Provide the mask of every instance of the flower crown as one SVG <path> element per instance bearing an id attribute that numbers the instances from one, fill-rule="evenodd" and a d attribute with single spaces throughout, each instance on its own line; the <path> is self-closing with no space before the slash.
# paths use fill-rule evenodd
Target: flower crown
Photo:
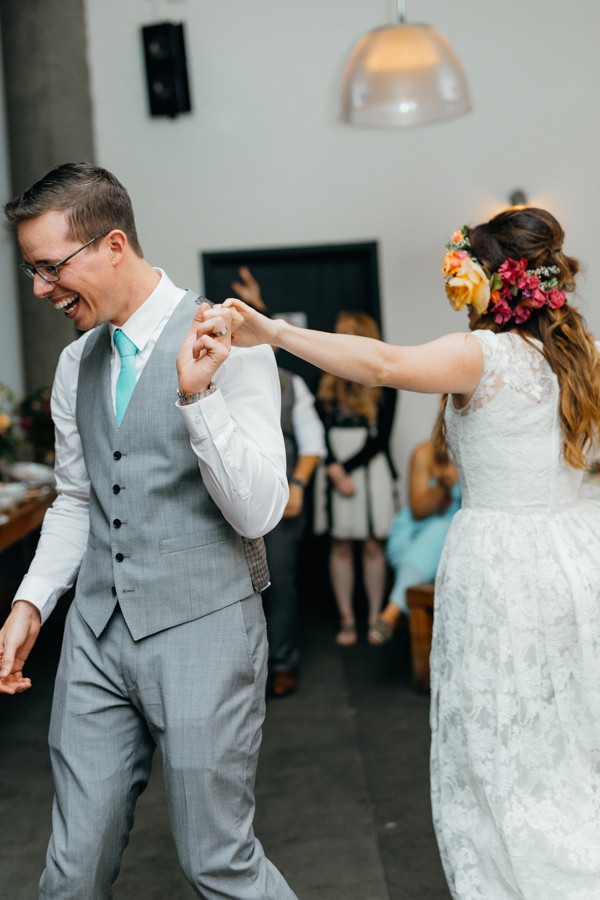
<path id="1" fill-rule="evenodd" d="M 454 309 L 459 310 L 468 304 L 480 315 L 487 313 L 492 314 L 497 325 L 503 325 L 513 319 L 518 326 L 529 320 L 533 310 L 538 310 L 547 305 L 554 309 L 561 308 L 566 302 L 565 292 L 557 288 L 559 266 L 528 268 L 528 260 L 524 258 L 517 260 L 509 258 L 498 268 L 497 272 L 492 273 L 472 254 L 467 225 L 454 232 L 447 245 L 442 268 L 447 296 Z"/>

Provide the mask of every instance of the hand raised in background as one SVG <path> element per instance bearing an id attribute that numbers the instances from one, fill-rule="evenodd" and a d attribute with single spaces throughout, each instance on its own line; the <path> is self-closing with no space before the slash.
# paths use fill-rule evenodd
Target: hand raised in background
<path id="1" fill-rule="evenodd" d="M 262 298 L 260 286 L 247 267 L 243 266 L 239 268 L 238 273 L 241 280 L 232 282 L 231 286 L 241 300 L 253 308 L 262 313 L 267 313 L 267 306 Z"/>

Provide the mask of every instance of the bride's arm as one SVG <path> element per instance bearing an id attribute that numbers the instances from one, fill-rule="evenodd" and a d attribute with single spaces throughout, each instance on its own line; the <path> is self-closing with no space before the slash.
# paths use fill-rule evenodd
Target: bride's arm
<path id="1" fill-rule="evenodd" d="M 223 307 L 233 307 L 242 314 L 244 321 L 233 334 L 233 343 L 238 346 L 252 346 L 258 343 L 267 343 L 285 350 L 332 374 L 371 386 L 379 385 L 426 393 L 451 393 L 466 401 L 478 385 L 483 369 L 483 355 L 479 342 L 469 334 L 461 333 L 450 334 L 421 346 L 396 346 L 372 339 L 349 335 L 328 333 L 295 327 L 284 321 L 268 319 L 236 299 L 228 299 Z M 206 314 L 218 314 L 215 310 Z"/>

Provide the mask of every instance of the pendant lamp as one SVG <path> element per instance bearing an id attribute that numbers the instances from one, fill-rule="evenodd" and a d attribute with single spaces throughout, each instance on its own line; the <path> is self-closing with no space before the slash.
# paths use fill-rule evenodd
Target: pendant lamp
<path id="1" fill-rule="evenodd" d="M 420 24 L 406 24 L 405 2 L 397 0 L 397 24 L 374 29 L 360 39 L 350 55 L 343 77 L 341 108 L 341 120 L 349 124 L 370 127 L 404 127 L 445 120 L 468 112 L 472 108 L 466 79 L 459 60 L 445 38 L 431 26 Z"/>

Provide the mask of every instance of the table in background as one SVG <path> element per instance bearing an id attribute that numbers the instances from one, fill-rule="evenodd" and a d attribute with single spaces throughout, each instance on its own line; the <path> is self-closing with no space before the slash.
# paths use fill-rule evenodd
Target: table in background
<path id="1" fill-rule="evenodd" d="M 35 549 L 32 544 L 42 523 L 45 514 L 57 495 L 53 489 L 33 489 L 20 503 L 3 514 L 7 516 L 9 520 L 0 525 L 0 610 L 10 603 L 19 584 L 27 569 Z"/>

